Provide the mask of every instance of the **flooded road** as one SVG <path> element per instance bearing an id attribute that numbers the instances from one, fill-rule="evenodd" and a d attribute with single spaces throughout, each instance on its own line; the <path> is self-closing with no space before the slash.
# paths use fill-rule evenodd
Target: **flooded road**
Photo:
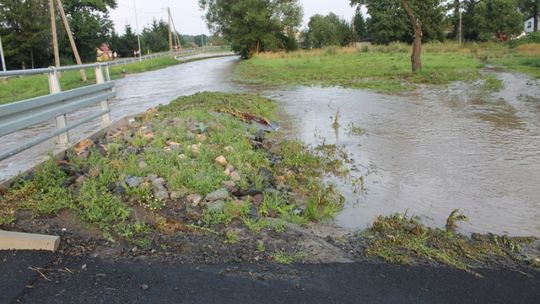
<path id="1" fill-rule="evenodd" d="M 540 82 L 527 80 L 524 76 L 502 73 L 497 76 L 504 81 L 505 89 L 494 96 L 471 95 L 471 90 L 465 84 L 456 84 L 447 89 L 422 89 L 398 96 L 382 95 L 365 91 L 334 88 L 317 88 L 307 87 L 273 92 L 269 96 L 281 101 L 290 120 L 285 126 L 289 135 L 300 139 L 314 146 L 334 144 L 346 151 L 352 160 L 354 180 L 332 179 L 347 199 L 345 209 L 337 218 L 337 224 L 350 229 L 366 228 L 377 215 L 389 215 L 396 212 L 419 216 L 425 224 L 443 227 L 449 214 L 456 208 L 460 209 L 470 218 L 470 222 L 459 224 L 463 232 L 491 232 L 514 235 L 540 235 Z M 332 125 L 337 112 L 340 127 L 336 130 Z"/>
<path id="2" fill-rule="evenodd" d="M 447 217 L 453 209 L 459 208 L 470 218 L 470 222 L 459 225 L 464 232 L 489 232 L 540 236 L 540 83 L 518 74 L 496 73 L 504 81 L 505 87 L 499 94 L 484 97 L 481 92 L 474 93 L 468 85 L 457 83 L 447 89 L 435 88 L 423 88 L 402 95 L 385 95 L 359 90 L 308 87 L 275 89 L 244 87 L 232 82 L 232 70 L 237 57 L 226 57 L 195 62 L 137 75 L 132 75 L 117 81 L 116 88 L 118 97 L 111 102 L 113 120 L 142 112 L 151 107 L 169 102 L 176 97 L 203 91 L 255 91 L 279 101 L 284 111 L 283 129 L 291 137 L 298 138 L 314 146 L 322 144 L 335 144 L 346 152 L 352 160 L 351 164 L 353 179 L 332 179 L 347 198 L 345 209 L 337 218 L 337 224 L 348 229 L 365 228 L 378 215 L 387 215 L 398 212 L 418 215 L 427 224 L 443 227 Z M 52 149 L 52 142 L 48 142 L 0 163 L 0 180 L 8 178 L 44 159 L 43 153 Z M 2 147 L 9 148 L 21 138 L 52 130 L 54 126 L 50 124 L 35 127 L 0 139 Z M 73 141 L 81 139 L 100 123 L 95 122 L 70 133 Z M 96 109 L 87 109 L 68 116 L 70 121 L 75 121 Z M 331 125 L 337 112 L 340 127 L 335 129 Z"/>

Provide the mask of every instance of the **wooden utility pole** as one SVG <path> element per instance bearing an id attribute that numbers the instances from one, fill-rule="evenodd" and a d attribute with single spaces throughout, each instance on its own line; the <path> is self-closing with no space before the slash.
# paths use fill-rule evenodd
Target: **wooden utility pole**
<path id="1" fill-rule="evenodd" d="M 48 0 L 49 8 L 51 23 L 51 28 L 53 44 L 53 50 L 54 54 L 55 66 L 58 67 L 60 66 L 60 59 L 58 45 L 57 32 L 56 27 L 55 12 L 53 0 Z"/>
<path id="2" fill-rule="evenodd" d="M 171 18 L 173 29 L 173 34 L 175 38 L 176 44 L 176 46 L 179 48 L 177 49 L 182 49 L 180 37 L 179 36 L 175 26 L 174 20 L 171 14 Z"/>
<path id="3" fill-rule="evenodd" d="M 171 53 L 173 52 L 173 48 L 172 33 L 172 21 L 171 14 L 169 6 L 167 9 L 168 15 L 168 29 L 169 45 L 169 49 Z"/>
<path id="4" fill-rule="evenodd" d="M 81 59 L 78 52 L 77 47 L 74 40 L 69 23 L 66 16 L 61 0 L 56 0 L 57 5 L 59 10 L 68 36 L 74 56 L 75 56 L 76 62 L 79 65 L 83 64 L 82 63 Z M 82 81 L 87 81 L 87 77 L 84 69 L 80 69 L 80 73 Z"/>

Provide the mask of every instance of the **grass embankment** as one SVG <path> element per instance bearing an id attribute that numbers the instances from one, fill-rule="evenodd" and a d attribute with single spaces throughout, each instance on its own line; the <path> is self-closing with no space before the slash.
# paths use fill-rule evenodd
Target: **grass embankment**
<path id="1" fill-rule="evenodd" d="M 481 79 L 482 75 L 480 70 L 486 63 L 501 64 L 518 71 L 530 73 L 535 76 L 539 76 L 538 63 L 540 56 L 537 45 L 521 46 L 513 50 L 503 45 L 491 44 L 480 45 L 472 44 L 459 45 L 451 43 L 429 44 L 424 45 L 423 70 L 413 74 L 410 70 L 410 47 L 403 44 L 392 44 L 388 46 L 368 46 L 361 48 L 330 48 L 319 50 L 261 54 L 250 60 L 242 62 L 235 71 L 235 78 L 239 81 L 249 83 L 275 85 L 307 85 L 340 86 L 352 88 L 364 88 L 387 92 L 396 92 L 414 88 L 414 84 L 447 84 L 453 81 L 471 81 Z"/>
<path id="2" fill-rule="evenodd" d="M 4 104 L 16 101 L 49 94 L 48 80 L 46 75 L 35 75 L 26 77 L 14 77 L 0 82 L 0 104 Z M 121 77 L 126 73 L 139 73 L 158 69 L 182 63 L 179 61 L 167 56 L 134 63 L 109 68 L 111 78 L 116 79 Z M 67 90 L 89 85 L 96 83 L 94 69 L 85 69 L 89 81 L 83 82 L 81 80 L 79 71 L 70 71 L 62 73 L 60 80 L 61 86 L 63 90 Z"/>
<path id="3" fill-rule="evenodd" d="M 149 112 L 128 128 L 109 132 L 105 138 L 83 142 L 58 163 L 49 161 L 30 175 L 18 181 L 0 197 L 0 227 L 7 229 L 17 221 L 17 212 L 28 209 L 35 218 L 52 217 L 62 210 L 69 210 L 86 223 L 96 225 L 108 239 L 123 240 L 143 246 L 149 246 L 149 235 L 198 232 L 202 231 L 221 235 L 226 243 L 238 242 L 238 233 L 228 227 L 240 227 L 255 234 L 264 229 L 284 230 L 284 222 L 303 224 L 332 217 L 341 207 L 342 199 L 332 188 L 322 185 L 320 177 L 324 169 L 331 170 L 340 164 L 334 160 L 316 156 L 299 143 L 266 138 L 264 133 L 247 125 L 237 117 L 225 112 L 238 109 L 271 119 L 276 117 L 277 106 L 273 101 L 252 95 L 213 93 L 201 93 L 193 96 L 179 98 L 168 105 Z M 143 220 L 137 211 L 142 208 L 147 214 Z"/>

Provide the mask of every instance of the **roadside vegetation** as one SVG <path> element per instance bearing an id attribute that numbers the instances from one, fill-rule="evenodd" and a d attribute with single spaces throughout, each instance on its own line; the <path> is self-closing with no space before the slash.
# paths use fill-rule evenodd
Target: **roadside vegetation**
<path id="1" fill-rule="evenodd" d="M 423 226 L 416 217 L 399 214 L 386 217 L 378 217 L 370 228 L 360 233 L 367 239 L 366 255 L 379 257 L 388 262 L 404 264 L 411 264 L 419 261 L 446 265 L 472 272 L 474 268 L 491 264 L 496 261 L 507 264 L 514 262 L 529 264 L 534 267 L 540 267 L 539 261 L 528 257 L 522 254 L 523 247 L 533 242 L 534 238 L 499 236 L 491 234 L 473 234 L 470 238 L 454 231 L 458 222 L 467 218 L 457 210 L 454 210 L 447 220 L 446 230 Z"/>
<path id="2" fill-rule="evenodd" d="M 328 157 L 317 156 L 300 142 L 281 140 L 244 122 L 238 109 L 270 120 L 276 117 L 277 106 L 273 101 L 252 95 L 215 93 L 202 93 L 180 98 L 168 105 L 151 110 L 125 128 L 108 132 L 105 137 L 81 142 L 60 161 L 48 161 L 33 173 L 20 179 L 0 196 L 0 228 L 13 229 L 18 223 L 17 215 L 26 210 L 36 220 L 53 218 L 61 212 L 70 212 L 85 223 L 99 228 L 105 239 L 119 241 L 147 248 L 172 248 L 167 237 L 178 233 L 215 235 L 225 244 L 233 245 L 245 239 L 246 235 L 259 235 L 262 231 L 285 232 L 285 222 L 303 225 L 332 218 L 342 207 L 342 197 L 330 186 L 323 184 L 320 178 L 323 173 L 338 169 L 340 163 Z"/>
<path id="3" fill-rule="evenodd" d="M 456 43 L 436 43 L 424 45 L 424 62 L 423 69 L 413 74 L 410 70 L 410 47 L 405 44 L 394 43 L 387 46 L 366 46 L 359 48 L 340 48 L 330 47 L 323 49 L 285 53 L 270 53 L 260 54 L 251 60 L 241 62 L 236 69 L 235 74 L 236 80 L 247 83 L 274 85 L 308 85 L 339 86 L 351 88 L 363 88 L 386 92 L 396 92 L 413 89 L 417 84 L 437 84 L 444 85 L 454 81 L 473 81 L 484 78 L 480 70 L 487 64 L 502 65 L 516 71 L 527 72 L 536 77 L 540 77 L 537 66 L 540 59 L 540 44 L 528 44 L 512 49 L 500 44 L 467 44 L 460 46 Z"/>

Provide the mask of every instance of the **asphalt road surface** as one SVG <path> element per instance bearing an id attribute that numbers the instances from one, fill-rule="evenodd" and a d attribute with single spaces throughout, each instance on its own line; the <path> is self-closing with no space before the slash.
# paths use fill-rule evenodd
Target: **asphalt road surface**
<path id="1" fill-rule="evenodd" d="M 540 273 L 535 271 L 481 270 L 482 277 L 454 269 L 423 266 L 406 266 L 377 263 L 281 266 L 277 265 L 186 265 L 147 260 L 129 261 L 107 261 L 96 258 L 84 258 L 52 264 L 54 257 L 51 253 L 7 252 L 0 252 L 0 303 L 209 303 L 540 303 Z"/>

